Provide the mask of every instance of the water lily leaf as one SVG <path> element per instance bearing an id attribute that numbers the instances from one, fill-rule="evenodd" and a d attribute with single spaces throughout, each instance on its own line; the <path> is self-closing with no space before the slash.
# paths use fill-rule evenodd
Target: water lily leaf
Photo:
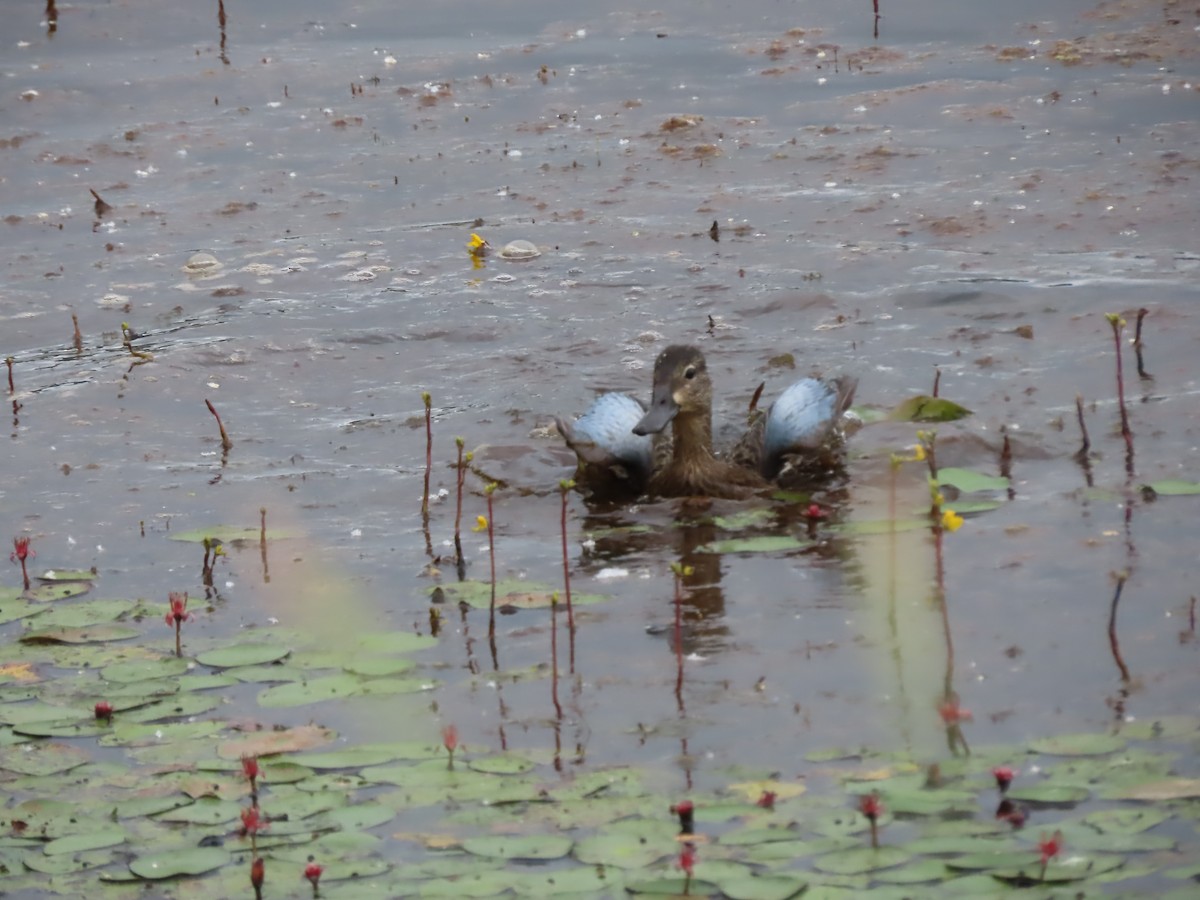
<path id="1" fill-rule="evenodd" d="M 141 631 L 130 626 L 97 624 L 83 627 L 64 627 L 38 628 L 27 632 L 20 637 L 20 642 L 24 644 L 48 644 L 57 643 L 76 644 L 99 643 L 126 640 L 141 636 Z"/>
<path id="2" fill-rule="evenodd" d="M 50 742 L 40 742 L 4 747 L 0 747 L 0 769 L 22 774 L 42 776 L 66 772 L 88 762 L 90 758 L 88 754 L 82 750 L 66 744 Z"/>
<path id="3" fill-rule="evenodd" d="M 723 554 L 769 552 L 775 552 L 799 548 L 807 546 L 808 542 L 789 535 L 767 535 L 747 538 L 720 540 L 707 543 L 697 548 L 697 552 Z"/>
<path id="4" fill-rule="evenodd" d="M 105 850 L 98 851 L 82 851 L 77 853 L 49 855 L 26 854 L 18 865 L 22 865 L 26 868 L 44 875 L 61 876 L 84 871 L 113 863 L 114 854 Z"/>
<path id="5" fill-rule="evenodd" d="M 528 836 L 506 835 L 467 838 L 462 842 L 463 849 L 474 855 L 509 860 L 548 860 L 562 858 L 569 854 L 573 844 L 572 839 L 559 835 L 540 835 Z"/>
<path id="6" fill-rule="evenodd" d="M 944 864 L 950 869 L 965 871 L 987 871 L 1025 867 L 1036 874 L 1040 867 L 1036 849 L 1009 849 L 1005 850 L 986 851 L 962 855 L 944 860 Z"/>
<path id="7" fill-rule="evenodd" d="M 775 512 L 772 508 L 759 508 L 736 513 L 726 516 L 715 516 L 712 520 L 713 524 L 719 528 L 729 531 L 738 531 L 753 527 L 764 526 L 774 518 Z"/>
<path id="8" fill-rule="evenodd" d="M 138 857 L 129 864 L 130 871 L 141 878 L 149 880 L 160 880 L 185 875 L 196 876 L 222 867 L 230 861 L 229 853 L 224 849 L 212 847 L 194 848 L 179 846 L 165 852 Z"/>
<path id="9" fill-rule="evenodd" d="M 624 887 L 627 893 L 639 896 L 661 896 L 673 898 L 684 897 L 711 897 L 721 895 L 721 890 L 716 884 L 695 878 L 687 880 L 681 877 L 668 877 L 630 882 Z"/>
<path id="10" fill-rule="evenodd" d="M 362 648 L 379 653 L 405 653 L 436 646 L 438 642 L 436 638 L 411 632 L 398 632 L 375 632 L 360 639 L 359 644 Z"/>
<path id="11" fill-rule="evenodd" d="M 590 865 L 614 866 L 623 869 L 638 869 L 643 868 L 673 853 L 673 848 L 670 844 L 658 845 L 635 834 L 609 833 L 593 835 L 580 840 L 575 846 L 574 855 L 580 862 Z"/>
<path id="12" fill-rule="evenodd" d="M 995 491 L 1008 489 L 1010 483 L 1009 479 L 1001 476 L 994 476 L 962 468 L 952 467 L 947 467 L 938 470 L 938 484 L 954 486 L 964 493 L 971 493 L 981 491 Z"/>
<path id="13" fill-rule="evenodd" d="M 288 656 L 290 652 L 288 648 L 278 645 L 252 642 L 213 649 L 197 654 L 196 659 L 204 665 L 216 668 L 222 668 L 253 665 L 261 665 L 275 662 Z"/>
<path id="14" fill-rule="evenodd" d="M 224 760 L 240 760 L 242 756 L 261 757 L 294 752 L 328 744 L 336 737 L 336 733 L 326 727 L 315 725 L 303 725 L 285 729 L 259 732 L 244 738 L 224 742 L 217 748 L 218 756 Z M 267 780 L 273 780 L 278 761 L 272 761 L 271 767 L 272 775 L 267 776 Z"/>
<path id="15" fill-rule="evenodd" d="M 93 581 L 98 578 L 98 573 L 94 570 L 48 570 L 38 577 L 41 581 L 51 582 L 62 582 Z"/>
<path id="16" fill-rule="evenodd" d="M 565 599 L 555 588 L 527 581 L 511 579 L 498 581 L 496 587 L 496 606 L 520 609 L 548 609 L 551 605 L 552 599 L 557 592 L 559 605 L 565 608 Z M 479 609 L 490 609 L 491 582 L 464 581 L 442 586 L 447 601 L 462 602 Z M 608 599 L 602 595 L 577 593 L 572 592 L 572 605 L 591 605 L 604 602 Z"/>
<path id="17" fill-rule="evenodd" d="M 756 828 L 746 828 L 728 832 L 720 836 L 718 842 L 723 845 L 736 846 L 749 846 L 784 841 L 796 841 L 798 837 L 797 831 L 790 827 L 758 827 Z"/>
<path id="18" fill-rule="evenodd" d="M 347 673 L 310 679 L 306 681 L 279 685 L 268 688 L 258 694 L 257 701 L 263 708 L 284 708 L 355 696 L 380 695 L 390 695 L 420 692 L 433 689 L 437 683 L 429 679 L 409 678 L 365 679 Z"/>
<path id="19" fill-rule="evenodd" d="M 345 672 L 371 678 L 386 677 L 408 671 L 415 667 L 416 663 L 411 660 L 403 658 L 379 657 L 372 658 L 360 658 L 346 663 L 344 667 Z"/>
<path id="20" fill-rule="evenodd" d="M 241 807 L 238 802 L 203 796 L 188 805 L 169 810 L 156 817 L 156 821 L 177 823 L 215 826 L 237 821 L 240 817 Z"/>
<path id="21" fill-rule="evenodd" d="M 923 859 L 901 867 L 890 869 L 872 874 L 872 880 L 889 884 L 904 885 L 920 884 L 930 882 L 943 882 L 946 877 L 946 867 L 941 859 Z M 912 896 L 910 891 L 905 895 Z M 936 851 L 921 851 L 925 852 L 938 852 Z"/>
<path id="22" fill-rule="evenodd" d="M 43 584 L 24 593 L 24 596 L 33 600 L 44 603 L 60 600 L 82 595 L 88 592 L 92 586 L 91 581 L 56 583 L 49 583 Z"/>
<path id="23" fill-rule="evenodd" d="M 77 627 L 111 622 L 137 608 L 136 601 L 124 599 L 96 599 L 52 607 L 38 620 L 37 625 L 42 628 L 54 626 L 67 627 Z"/>
<path id="24" fill-rule="evenodd" d="M 729 878 L 721 878 L 718 882 L 722 893 L 731 900 L 787 900 L 800 894 L 808 886 L 808 882 L 800 877 L 784 874 L 753 874 L 748 876 Z"/>
<path id="25" fill-rule="evenodd" d="M 729 792 L 741 794 L 748 802 L 755 803 L 767 792 L 774 794 L 777 801 L 787 800 L 804 794 L 807 789 L 805 785 L 797 782 L 782 782 L 772 779 L 765 779 L 747 782 L 731 783 L 726 788 Z"/>
<path id="26" fill-rule="evenodd" d="M 408 755 L 405 749 L 410 749 L 408 744 L 399 742 L 394 745 L 379 744 L 354 746 L 332 751 L 285 756 L 282 761 L 293 762 L 317 770 L 355 768 L 380 765 L 400 759 L 431 759 L 444 752 L 440 747 L 431 743 L 417 745 L 425 751 L 419 756 Z"/>
<path id="27" fill-rule="evenodd" d="M 1089 828 L 1104 834 L 1129 835 L 1141 833 L 1169 819 L 1170 815 L 1161 809 L 1141 807 L 1121 807 L 1094 811 L 1082 817 L 1079 821 Z"/>
<path id="28" fill-rule="evenodd" d="M 1052 861 L 1047 867 L 1043 877 L 1036 852 L 1031 852 L 1026 864 L 991 870 L 989 874 L 1001 881 L 1023 883 L 1024 879 L 1033 876 L 1046 883 L 1064 883 L 1093 878 L 1097 875 L 1119 868 L 1125 863 L 1123 857 L 1112 855 L 1094 855 L 1072 854 L 1061 860 Z"/>
<path id="29" fill-rule="evenodd" d="M 1029 746 L 1030 751 L 1057 756 L 1083 756 L 1108 754 L 1125 748 L 1125 741 L 1121 738 L 1113 735 L 1084 733 L 1053 736 L 1033 741 Z"/>
<path id="30" fill-rule="evenodd" d="M 20 598 L 17 589 L 0 588 L 0 624 L 46 613 L 50 610 L 44 605 L 31 602 Z"/>
<path id="31" fill-rule="evenodd" d="M 259 542 L 262 536 L 261 527 L 243 527 L 224 525 L 217 525 L 181 532 L 173 532 L 169 538 L 174 541 L 197 543 L 203 543 L 206 539 L 227 542 L 246 541 Z M 271 527 L 267 529 L 266 536 L 268 540 L 297 538 L 301 535 L 293 529 Z"/>
<path id="32" fill-rule="evenodd" d="M 912 854 L 898 847 L 884 846 L 877 849 L 865 847 L 835 851 L 817 856 L 812 861 L 813 867 L 820 871 L 841 875 L 853 875 L 864 874 L 900 865 L 912 859 Z"/>
<path id="33" fill-rule="evenodd" d="M 109 826 L 100 828 L 90 829 L 84 833 L 66 836 L 52 841 L 44 845 L 43 852 L 47 855 L 72 854 L 85 851 L 102 849 L 118 845 L 124 842 L 128 836 L 124 829 L 116 826 Z"/>
<path id="34" fill-rule="evenodd" d="M 1009 790 L 1007 796 L 1013 800 L 1036 805 L 1072 805 L 1084 802 L 1090 795 L 1090 791 L 1083 786 L 1046 783 L 1032 785 L 1024 785 Z"/>
<path id="35" fill-rule="evenodd" d="M 101 673 L 104 680 L 121 683 L 134 683 L 155 679 L 176 677 L 185 673 L 189 665 L 188 660 L 172 656 L 163 656 L 117 663 L 104 667 Z"/>
<path id="36" fill-rule="evenodd" d="M 63 706 L 40 702 L 32 703 L 10 703 L 0 704 L 0 724 L 15 725 L 27 725 L 40 722 L 62 722 L 68 719 L 78 721 L 94 714 L 93 705 L 76 707 Z"/>
<path id="37" fill-rule="evenodd" d="M 1152 801 L 1153 802 L 1182 799 L 1200 798 L 1200 778 L 1163 778 L 1131 786 L 1107 795 L 1115 799 Z"/>
<path id="38" fill-rule="evenodd" d="M 468 764 L 471 769 L 478 772 L 505 775 L 513 775 L 525 773 L 533 769 L 535 765 L 528 760 L 514 755 L 497 755 L 471 760 Z"/>
<path id="39" fill-rule="evenodd" d="M 891 421 L 932 422 L 945 422 L 957 420 L 972 414 L 972 411 L 944 398 L 925 395 L 917 395 L 902 402 L 892 410 L 888 417 Z"/>
<path id="40" fill-rule="evenodd" d="M 1166 479 L 1153 482 L 1142 487 L 1150 487 L 1156 493 L 1163 496 L 1195 495 L 1200 493 L 1200 483 L 1174 479 Z"/>
<path id="41" fill-rule="evenodd" d="M 1168 716 L 1149 717 L 1130 723 L 1122 729 L 1123 735 L 1131 739 L 1148 741 L 1157 740 L 1172 740 L 1181 738 L 1200 737 L 1200 717 L 1192 715 L 1166 715 Z"/>

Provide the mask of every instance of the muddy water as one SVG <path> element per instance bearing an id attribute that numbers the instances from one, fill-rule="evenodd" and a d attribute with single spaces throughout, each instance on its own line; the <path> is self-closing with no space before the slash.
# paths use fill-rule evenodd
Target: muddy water
<path id="1" fill-rule="evenodd" d="M 581 411 L 600 388 L 648 393 L 650 365 L 666 342 L 701 343 L 718 387 L 717 420 L 735 424 L 760 380 L 771 397 L 799 372 L 857 373 L 862 406 L 882 411 L 940 381 L 941 392 L 976 414 L 939 429 L 941 463 L 997 472 L 1004 429 L 1013 446 L 1011 495 L 946 540 L 947 622 L 929 605 L 933 549 L 925 532 L 886 540 L 831 532 L 818 551 L 752 555 L 697 552 L 725 534 L 674 503 L 570 507 L 572 587 L 611 598 L 583 614 L 566 738 L 589 762 L 655 765 L 678 781 L 736 761 L 796 772 L 803 751 L 839 744 L 945 748 L 935 708 L 953 639 L 953 679 L 980 745 L 1193 708 L 1198 645 L 1180 640 L 1193 583 L 1195 501 L 1177 496 L 1146 503 L 1130 484 L 1197 476 L 1197 44 L 1192 19 L 1169 20 L 1155 4 L 1030 3 L 978 11 L 935 1 L 873 19 L 867 8 L 819 10 L 767 2 L 631 5 L 546 22 L 541 3 L 441 4 L 398 15 L 393 4 L 264 3 L 175 11 L 135 2 L 60 7 L 52 30 L 42 4 L 9 4 L 0 54 L 1 354 L 13 357 L 17 392 L 0 492 L 0 519 L 12 534 L 30 532 L 45 566 L 99 569 L 105 594 L 165 598 L 168 589 L 200 592 L 198 551 L 167 540 L 168 532 L 220 523 L 257 524 L 259 508 L 306 537 L 273 546 L 268 582 L 256 548 L 231 552 L 199 635 L 230 635 L 245 627 L 426 628 L 433 575 L 418 511 L 424 463 L 421 391 L 433 395 L 437 488 L 453 490 L 453 436 L 462 435 L 480 473 L 503 484 L 495 497 L 498 574 L 559 584 L 558 486 L 572 462 L 549 428 L 553 414 Z M 436 660 L 444 687 L 404 709 L 304 709 L 358 741 L 457 723 L 468 743 L 534 748 L 551 743 L 546 682 L 509 686 L 501 698 L 466 679 L 492 666 L 480 614 L 452 615 Z M 824 497 L 842 523 L 881 519 L 889 505 L 889 456 L 915 442 L 915 425 L 882 423 L 857 434 L 848 484 Z M 1131 479 L 1116 426 L 1112 333 L 1102 313 L 1146 309 L 1147 381 L 1127 369 L 1136 455 Z M 513 670 L 547 661 L 547 614 L 501 618 L 498 663 Z M 687 562 L 688 718 L 680 719 L 670 638 L 671 562 Z M 1106 634 L 1113 571 L 1130 572 L 1119 619 L 1134 690 L 1122 690 Z M 535 261 L 474 264 L 464 248 L 473 230 L 497 246 L 527 238 L 543 250 Z M 1093 483 L 1076 463 L 1075 395 L 1084 395 L 1094 446 Z M 922 470 L 906 466 L 896 491 L 903 516 L 928 501 Z M 431 552 L 446 554 L 454 509 L 444 500 L 431 515 Z M 205 398 L 220 409 L 236 445 L 223 461 Z M 486 542 L 468 530 L 469 576 L 487 577 Z M 758 532 L 804 532 L 794 510 L 779 508 Z M 466 526 L 485 510 L 480 477 L 470 477 Z M 134 330 L 142 361 L 121 346 L 122 322 Z M 189 271 L 195 253 L 212 254 L 218 266 Z M 795 373 L 769 362 L 793 352 Z M 96 216 L 91 188 L 112 208 Z"/>

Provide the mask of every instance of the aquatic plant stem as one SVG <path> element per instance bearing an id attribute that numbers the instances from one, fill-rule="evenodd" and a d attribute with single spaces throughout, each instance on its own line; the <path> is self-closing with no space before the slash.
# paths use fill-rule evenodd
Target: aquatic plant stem
<path id="1" fill-rule="evenodd" d="M 5 359 L 5 362 L 7 367 L 9 391 L 10 395 L 15 393 L 13 374 L 14 358 L 10 356 Z"/>
<path id="2" fill-rule="evenodd" d="M 489 637 L 489 639 L 494 639 L 495 629 L 496 579 L 493 509 L 493 495 L 497 485 L 491 482 L 485 489 L 487 508 L 487 528 L 489 551 L 490 575 Z"/>
<path id="3" fill-rule="evenodd" d="M 74 328 L 73 341 L 73 345 L 78 355 L 82 351 L 83 340 L 77 315 L 78 314 L 72 313 L 71 316 Z"/>
<path id="4" fill-rule="evenodd" d="M 427 519 L 429 512 L 429 496 L 432 462 L 432 450 L 433 444 L 431 424 L 431 394 L 423 391 L 422 396 L 425 412 L 425 426 L 427 439 L 423 497 L 421 510 L 423 516 Z"/>
<path id="5" fill-rule="evenodd" d="M 1116 357 L 1116 374 L 1118 398 L 1121 420 L 1122 436 L 1126 445 L 1126 465 L 1127 473 L 1132 477 L 1134 456 L 1133 441 L 1133 434 L 1130 427 L 1125 397 L 1121 340 L 1121 331 L 1126 322 L 1117 314 L 1108 313 L 1106 317 L 1112 327 Z"/>
<path id="6" fill-rule="evenodd" d="M 456 507 L 454 537 L 457 573 L 460 581 L 465 578 L 465 562 L 462 551 L 461 528 L 462 500 L 466 469 L 473 455 L 469 453 L 464 455 L 464 440 L 460 437 L 455 438 L 457 450 L 456 475 Z"/>
<path id="7" fill-rule="evenodd" d="M 1127 684 L 1130 680 L 1130 673 L 1123 659 L 1119 646 L 1117 631 L 1117 613 L 1119 601 L 1128 576 L 1128 572 L 1123 572 L 1116 575 L 1116 586 L 1111 603 L 1108 627 L 1108 634 L 1112 655 L 1119 670 L 1122 682 Z"/>
<path id="8" fill-rule="evenodd" d="M 206 397 L 205 402 L 206 406 L 217 422 L 221 439 L 221 445 L 223 450 L 227 452 L 232 448 L 233 444 L 227 433 L 220 416 L 211 402 Z"/>
<path id="9" fill-rule="evenodd" d="M 551 663 L 552 667 L 551 678 L 551 686 L 552 702 L 554 706 L 557 719 L 562 720 L 562 709 L 558 694 L 558 671 L 557 648 L 557 610 L 559 601 L 557 592 L 553 592 L 550 599 L 551 613 Z"/>
<path id="10" fill-rule="evenodd" d="M 1144 345 L 1142 341 L 1142 336 L 1143 322 L 1149 311 L 1145 308 L 1139 308 L 1137 314 L 1135 329 L 1134 347 L 1135 351 L 1137 370 L 1139 377 L 1144 380 L 1153 380 L 1154 376 L 1146 372 L 1143 357 Z"/>
<path id="11" fill-rule="evenodd" d="M 567 519 L 569 491 L 575 486 L 575 482 L 570 479 L 560 480 L 561 506 L 561 534 L 564 583 L 564 594 L 567 612 L 568 631 L 570 636 L 569 669 L 570 673 L 574 674 L 575 667 L 574 650 L 574 624 L 570 582 L 570 573 L 568 549 Z"/>

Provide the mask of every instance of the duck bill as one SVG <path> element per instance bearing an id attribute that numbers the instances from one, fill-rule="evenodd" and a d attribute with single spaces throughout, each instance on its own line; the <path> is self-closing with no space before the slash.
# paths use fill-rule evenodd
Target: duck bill
<path id="1" fill-rule="evenodd" d="M 679 407 L 672 396 L 668 386 L 655 390 L 649 410 L 633 428 L 632 432 L 636 435 L 642 436 L 661 432 L 670 424 L 679 411 Z"/>

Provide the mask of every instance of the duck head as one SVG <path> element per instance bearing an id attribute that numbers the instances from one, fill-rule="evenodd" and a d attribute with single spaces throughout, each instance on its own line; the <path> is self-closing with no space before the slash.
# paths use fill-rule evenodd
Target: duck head
<path id="1" fill-rule="evenodd" d="M 646 435 L 661 432 L 678 416 L 711 416 L 712 384 L 707 371 L 705 359 L 699 348 L 673 344 L 662 351 L 655 363 L 653 379 L 653 390 L 650 408 L 632 430 L 635 435 Z"/>

